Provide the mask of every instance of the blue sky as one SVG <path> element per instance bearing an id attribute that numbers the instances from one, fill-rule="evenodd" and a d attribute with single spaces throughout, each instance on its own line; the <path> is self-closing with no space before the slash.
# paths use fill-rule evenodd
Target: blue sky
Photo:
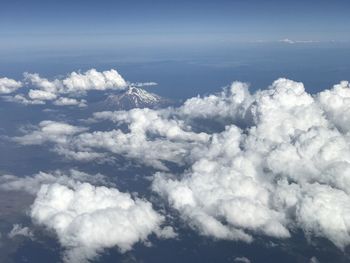
<path id="1" fill-rule="evenodd" d="M 0 48 L 24 47 L 61 46 L 67 47 L 84 46 L 144 45 L 199 44 L 222 42 L 234 42 L 275 41 L 286 38 L 295 40 L 338 41 L 349 41 L 350 19 L 348 13 L 350 6 L 350 1 L 335 0 L 331 1 L 316 0 L 300 1 L 223 0 L 213 1 L 198 1 L 138 0 L 118 1 L 104 0 L 100 1 L 80 0 L 74 1 L 0 0 L 0 33 L 2 37 Z"/>

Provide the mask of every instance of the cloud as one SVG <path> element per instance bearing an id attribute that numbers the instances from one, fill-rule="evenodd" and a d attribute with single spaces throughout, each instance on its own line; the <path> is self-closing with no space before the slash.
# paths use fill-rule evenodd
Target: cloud
<path id="1" fill-rule="evenodd" d="M 27 98 L 22 94 L 17 94 L 13 96 L 3 96 L 2 98 L 7 101 L 10 102 L 20 103 L 26 105 L 42 105 L 46 104 L 46 102 L 42 100 L 32 100 Z"/>
<path id="2" fill-rule="evenodd" d="M 5 78 L 0 78 L 0 94 L 8 94 L 14 92 L 18 89 L 22 87 L 22 83 L 19 81 L 18 81 L 4 77 Z"/>
<path id="3" fill-rule="evenodd" d="M 113 89 L 111 90 L 125 89 L 128 84 L 116 70 L 112 69 L 108 71 L 99 72 L 95 69 L 91 69 L 83 73 L 77 72 L 73 72 L 69 74 L 66 78 L 62 79 L 55 79 L 51 81 L 45 78 L 40 77 L 37 73 L 33 74 L 29 73 L 25 73 L 24 75 L 26 83 L 42 91 L 50 92 L 56 94 L 67 94 L 76 95 L 83 94 L 90 90 L 104 90 Z"/>
<path id="4" fill-rule="evenodd" d="M 181 107 L 157 110 L 139 109 L 124 111 L 95 113 L 86 123 L 107 121 L 112 123 L 112 129 L 94 131 L 64 123 L 45 121 L 14 140 L 21 144 L 37 144 L 50 143 L 58 154 L 79 160 L 95 160 L 121 155 L 157 169 L 152 181 L 152 189 L 170 205 L 190 227 L 194 228 L 199 234 L 216 238 L 252 242 L 257 235 L 285 239 L 292 236 L 299 228 L 311 239 L 318 237 L 325 238 L 334 243 L 339 249 L 343 249 L 350 244 L 350 226 L 347 222 L 350 217 L 350 156 L 348 116 L 348 100 L 350 95 L 348 82 L 342 82 L 330 89 L 313 95 L 306 92 L 302 83 L 282 78 L 275 81 L 266 89 L 250 93 L 248 84 L 236 82 L 218 94 L 188 99 Z M 178 169 L 172 169 L 168 162 L 175 164 Z M 68 190 L 76 192 L 75 186 L 71 186 Z"/>
<path id="5" fill-rule="evenodd" d="M 80 132 L 88 130 L 87 128 L 74 126 L 66 123 L 53 121 L 42 121 L 35 130 L 21 137 L 14 137 L 13 140 L 20 144 L 27 145 L 36 145 L 44 143 L 48 141 L 55 142 L 59 144 L 63 144 L 68 143 L 69 137 Z"/>
<path id="6" fill-rule="evenodd" d="M 318 43 L 321 41 L 313 40 L 294 40 L 287 38 L 285 38 L 278 41 L 282 43 L 293 44 L 305 44 Z"/>
<path id="7" fill-rule="evenodd" d="M 92 175 L 73 169 L 68 171 L 64 171 L 58 170 L 48 173 L 44 172 L 40 172 L 32 176 L 28 176 L 22 177 L 11 175 L 0 175 L 0 189 L 8 191 L 24 191 L 30 194 L 35 195 L 43 184 L 50 184 L 57 183 L 69 186 L 74 185 L 76 181 L 83 182 L 87 182 L 91 183 L 95 185 L 112 185 L 103 174 L 96 174 Z"/>
<path id="8" fill-rule="evenodd" d="M 143 87 L 152 86 L 156 86 L 159 84 L 155 82 L 135 82 L 137 83 L 132 83 L 129 85 L 136 87 Z"/>
<path id="9" fill-rule="evenodd" d="M 181 163 L 186 156 L 186 150 L 196 143 L 208 140 L 208 136 L 204 133 L 194 133 L 180 121 L 166 119 L 161 115 L 168 115 L 167 111 L 163 112 L 149 109 L 134 109 L 130 111 L 106 112 L 95 113 L 93 120 L 97 121 L 108 120 L 121 123 L 129 124 L 129 132 L 124 133 L 120 130 L 85 132 L 88 128 L 73 126 L 68 124 L 49 121 L 42 121 L 37 128 L 23 136 L 13 138 L 14 141 L 23 145 L 28 145 L 41 144 L 47 142 L 55 143 L 54 151 L 68 158 L 89 161 L 93 159 L 105 160 L 114 155 L 123 155 L 129 158 L 140 160 L 144 163 L 162 169 L 167 169 L 162 162 L 165 161 L 176 163 Z M 154 139 L 149 139 L 147 135 L 153 134 Z"/>
<path id="10" fill-rule="evenodd" d="M 219 238 L 239 240 L 250 242 L 256 233 L 278 238 L 289 238 L 296 227 L 303 229 L 307 235 L 327 238 L 341 249 L 350 244 L 349 229 L 347 219 L 350 215 L 348 206 L 349 196 L 348 190 L 350 162 L 349 140 L 344 122 L 340 122 L 345 116 L 342 106 L 345 95 L 330 109 L 325 107 L 324 97 L 329 91 L 313 96 L 306 93 L 302 84 L 285 79 L 278 79 L 268 89 L 249 94 L 245 84 L 234 83 L 231 88 L 218 95 L 190 99 L 178 110 L 189 118 L 222 119 L 227 126 L 224 131 L 212 134 L 207 144 L 199 148 L 194 147 L 187 158 L 193 161 L 192 165 L 182 174 L 157 173 L 154 178 L 153 189 L 166 199 L 171 206 L 178 210 L 183 219 L 196 229 L 201 234 Z M 329 93 L 343 93 L 349 88 L 345 82 L 336 86 Z M 332 220 L 327 215 L 332 214 Z"/>
<path id="11" fill-rule="evenodd" d="M 333 89 L 323 91 L 318 94 L 317 99 L 322 108 L 327 116 L 338 129 L 344 132 L 350 131 L 350 85 L 348 81 L 343 81 L 332 88 Z"/>
<path id="12" fill-rule="evenodd" d="M 16 102 L 28 105 L 36 105 L 45 104 L 50 101 L 57 106 L 77 106 L 81 107 L 86 105 L 86 100 L 77 100 L 76 97 L 84 96 L 89 91 L 94 90 L 98 91 L 115 90 L 119 90 L 126 89 L 128 85 L 129 85 L 117 71 L 113 69 L 101 72 L 100 72 L 95 69 L 91 69 L 84 72 L 73 72 L 64 78 L 58 78 L 51 80 L 42 77 L 36 73 L 24 73 L 24 78 L 22 82 L 6 78 L 0 78 L 0 94 L 8 94 L 13 92 L 24 85 L 25 86 L 30 88 L 27 94 L 23 93 L 12 96 L 8 95 L 4 98 L 8 101 Z"/>
<path id="13" fill-rule="evenodd" d="M 42 90 L 33 90 L 31 89 L 28 93 L 28 97 L 32 100 L 44 101 L 49 100 L 53 100 L 57 98 L 57 95 L 54 93 L 48 91 Z"/>
<path id="14" fill-rule="evenodd" d="M 150 202 L 137 198 L 132 198 L 129 194 L 119 192 L 116 188 L 96 187 L 90 184 L 78 182 L 70 187 L 58 184 L 43 185 L 38 193 L 35 201 L 30 212 L 31 216 L 36 223 L 44 225 L 55 231 L 62 246 L 66 247 L 65 261 L 70 262 L 84 262 L 94 257 L 105 248 L 117 247 L 123 252 L 130 250 L 135 243 L 140 242 L 145 242 L 150 234 L 155 233 L 160 230 L 160 226 L 163 221 L 163 217 L 154 210 Z"/>
<path id="15" fill-rule="evenodd" d="M 249 85 L 247 83 L 237 82 L 233 82 L 230 88 L 225 88 L 221 93 L 217 94 L 213 94 L 202 98 L 198 96 L 198 97 L 191 98 L 185 101 L 183 105 L 178 109 L 179 113 L 187 118 L 197 118 L 210 119 L 221 120 L 224 122 L 226 122 L 244 118 L 243 114 L 245 114 L 247 108 L 251 103 L 251 95 L 248 90 Z"/>
<path id="16" fill-rule="evenodd" d="M 152 234 L 162 239 L 173 238 L 177 236 L 172 227 L 163 225 L 165 217 L 153 209 L 151 203 L 141 198 L 134 198 L 128 193 L 121 192 L 101 174 L 92 175 L 75 170 L 66 172 L 58 170 L 50 173 L 41 172 L 32 176 L 21 177 L 10 175 L 0 175 L 0 189 L 8 191 L 24 191 L 35 196 L 35 200 L 30 209 L 29 214 L 35 224 L 42 225 L 55 232 L 61 245 L 65 248 L 64 258 L 66 262 L 86 262 L 95 257 L 106 248 L 118 247 L 122 253 L 131 249 L 136 242 L 148 242 L 147 237 Z M 11 239 L 19 235 L 33 238 L 34 236 L 31 230 L 16 223 L 8 235 Z"/>
<path id="17" fill-rule="evenodd" d="M 348 219 L 350 215 L 350 204 L 349 206 L 350 197 L 344 191 L 325 185 L 314 183 L 313 185 L 309 185 L 303 189 L 308 191 L 303 200 L 298 204 L 297 217 L 298 223 L 303 226 L 303 229 L 308 233 L 313 233 L 314 235 L 327 238 L 337 246 L 343 249 L 348 245 L 350 240 Z"/>
<path id="18" fill-rule="evenodd" d="M 251 263 L 251 262 L 248 258 L 244 257 L 236 257 L 234 260 L 234 262 L 241 263 Z"/>
<path id="19" fill-rule="evenodd" d="M 124 132 L 116 129 L 109 131 L 98 131 L 90 133 L 83 133 L 76 137 L 71 141 L 70 146 L 74 145 L 76 149 L 81 149 L 85 151 L 98 150 L 108 151 L 113 154 L 122 155 L 129 158 L 139 160 L 148 165 L 161 169 L 166 169 L 163 163 L 165 161 L 175 163 L 182 163 L 187 153 L 186 149 L 193 147 L 193 145 L 208 140 L 207 134 L 192 132 L 190 128 L 185 126 L 183 122 L 173 119 L 164 118 L 163 115 L 167 115 L 168 111 L 159 111 L 148 109 L 134 109 L 129 111 L 109 112 L 102 112 L 94 114 L 94 119 L 98 121 L 107 120 L 121 124 L 128 124 L 128 131 Z"/>
<path id="20" fill-rule="evenodd" d="M 27 227 L 23 227 L 19 224 L 14 224 L 12 230 L 9 232 L 8 237 L 12 239 L 16 237 L 16 236 L 20 236 L 27 237 L 31 239 L 35 238 L 34 237 L 34 235 L 31 230 Z"/>
<path id="21" fill-rule="evenodd" d="M 45 90 L 44 91 L 56 93 L 60 86 L 62 85 L 60 80 L 56 79 L 52 81 L 49 81 L 48 79 L 40 77 L 41 76 L 37 73 L 30 73 L 26 72 L 22 75 L 24 76 L 24 81 L 28 86 L 28 84 L 41 90 Z"/>
<path id="22" fill-rule="evenodd" d="M 54 101 L 53 104 L 57 106 L 73 106 L 86 107 L 87 105 L 87 104 L 86 100 L 79 100 L 72 98 L 60 97 L 60 98 Z"/>
<path id="23" fill-rule="evenodd" d="M 319 263 L 319 261 L 316 257 L 312 257 L 309 262 L 310 263 Z"/>
<path id="24" fill-rule="evenodd" d="M 64 88 L 63 92 L 66 93 L 78 92 L 82 91 L 93 90 L 119 89 L 125 89 L 127 85 L 126 81 L 122 77 L 116 70 L 112 69 L 108 71 L 99 72 L 94 69 L 91 69 L 82 74 L 80 73 L 72 72 L 69 77 L 68 77 L 62 81 L 65 88 Z"/>
<path id="25" fill-rule="evenodd" d="M 254 238 L 243 229 L 279 238 L 289 237 L 290 233 L 285 225 L 287 221 L 283 213 L 269 206 L 270 193 L 265 182 L 260 182 L 256 176 L 253 163 L 241 156 L 240 147 L 241 134 L 237 128 L 232 127 L 214 138 L 208 148 L 201 151 L 201 157 L 192 166 L 191 170 L 184 175 L 182 180 L 177 180 L 162 173 L 157 173 L 154 178 L 153 189 L 167 199 L 171 206 L 178 210 L 185 221 L 190 222 L 201 234 L 226 239 L 239 240 L 250 242 Z"/>

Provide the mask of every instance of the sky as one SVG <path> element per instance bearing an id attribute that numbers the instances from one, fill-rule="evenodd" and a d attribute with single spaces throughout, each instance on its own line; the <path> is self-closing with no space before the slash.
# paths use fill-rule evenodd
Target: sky
<path id="1" fill-rule="evenodd" d="M 253 87 L 264 88 L 280 76 L 304 82 L 310 92 L 318 91 L 347 78 L 349 70 L 350 19 L 348 13 L 350 2 L 341 0 L 327 1 L 320 0 L 296 1 L 225 0 L 211 1 L 184 0 L 172 1 L 167 0 L 93 1 L 89 0 L 79 1 L 0 0 L 0 75 L 20 79 L 24 72 L 37 72 L 52 78 L 79 70 L 85 71 L 94 68 L 102 71 L 114 68 L 133 81 L 156 81 L 163 96 L 185 98 L 199 94 L 216 91 L 233 80 L 248 81 Z"/>
<path id="2" fill-rule="evenodd" d="M 183 0 L 175 1 L 164 0 L 98 1 L 85 0 L 69 1 L 47 1 L 1 0 L 0 19 L 1 48 L 6 49 L 38 47 L 82 48 L 138 45 L 142 46 L 153 45 L 203 45 L 207 44 L 214 45 L 218 43 L 240 43 L 266 41 L 277 41 L 285 38 L 301 41 L 349 41 L 350 20 L 348 12 L 350 5 L 349 1 L 343 0 L 328 1 L 318 0 L 301 1 L 251 0 L 187 1 Z"/>

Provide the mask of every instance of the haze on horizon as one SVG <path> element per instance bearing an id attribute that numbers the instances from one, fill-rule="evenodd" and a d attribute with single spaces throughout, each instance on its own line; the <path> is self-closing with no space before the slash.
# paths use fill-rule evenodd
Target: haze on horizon
<path id="1" fill-rule="evenodd" d="M 341 0 L 329 1 L 325 0 L 295 1 L 286 1 L 270 0 L 266 1 L 252 0 L 187 1 L 183 0 L 175 1 L 166 0 L 120 1 L 105 0 L 101 1 L 73 1 L 1 0 L 0 19 L 1 49 L 33 49 L 38 48 L 61 49 L 88 49 L 129 47 L 158 46 L 179 47 L 194 46 L 214 46 L 222 44 L 262 42 L 273 42 L 286 39 L 293 41 L 311 41 L 329 42 L 334 41 L 345 42 L 350 41 L 348 12 L 350 4 L 347 0 Z"/>

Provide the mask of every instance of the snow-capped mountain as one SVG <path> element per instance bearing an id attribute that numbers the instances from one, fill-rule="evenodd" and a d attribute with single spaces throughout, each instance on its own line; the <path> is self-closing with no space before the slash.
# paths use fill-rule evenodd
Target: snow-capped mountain
<path id="1" fill-rule="evenodd" d="M 170 100 L 168 100 L 156 94 L 148 92 L 142 88 L 130 87 L 128 89 L 114 94 L 109 95 L 104 101 L 98 103 L 97 107 L 107 110 L 128 110 L 134 108 L 156 108 L 166 106 L 171 104 Z"/>

